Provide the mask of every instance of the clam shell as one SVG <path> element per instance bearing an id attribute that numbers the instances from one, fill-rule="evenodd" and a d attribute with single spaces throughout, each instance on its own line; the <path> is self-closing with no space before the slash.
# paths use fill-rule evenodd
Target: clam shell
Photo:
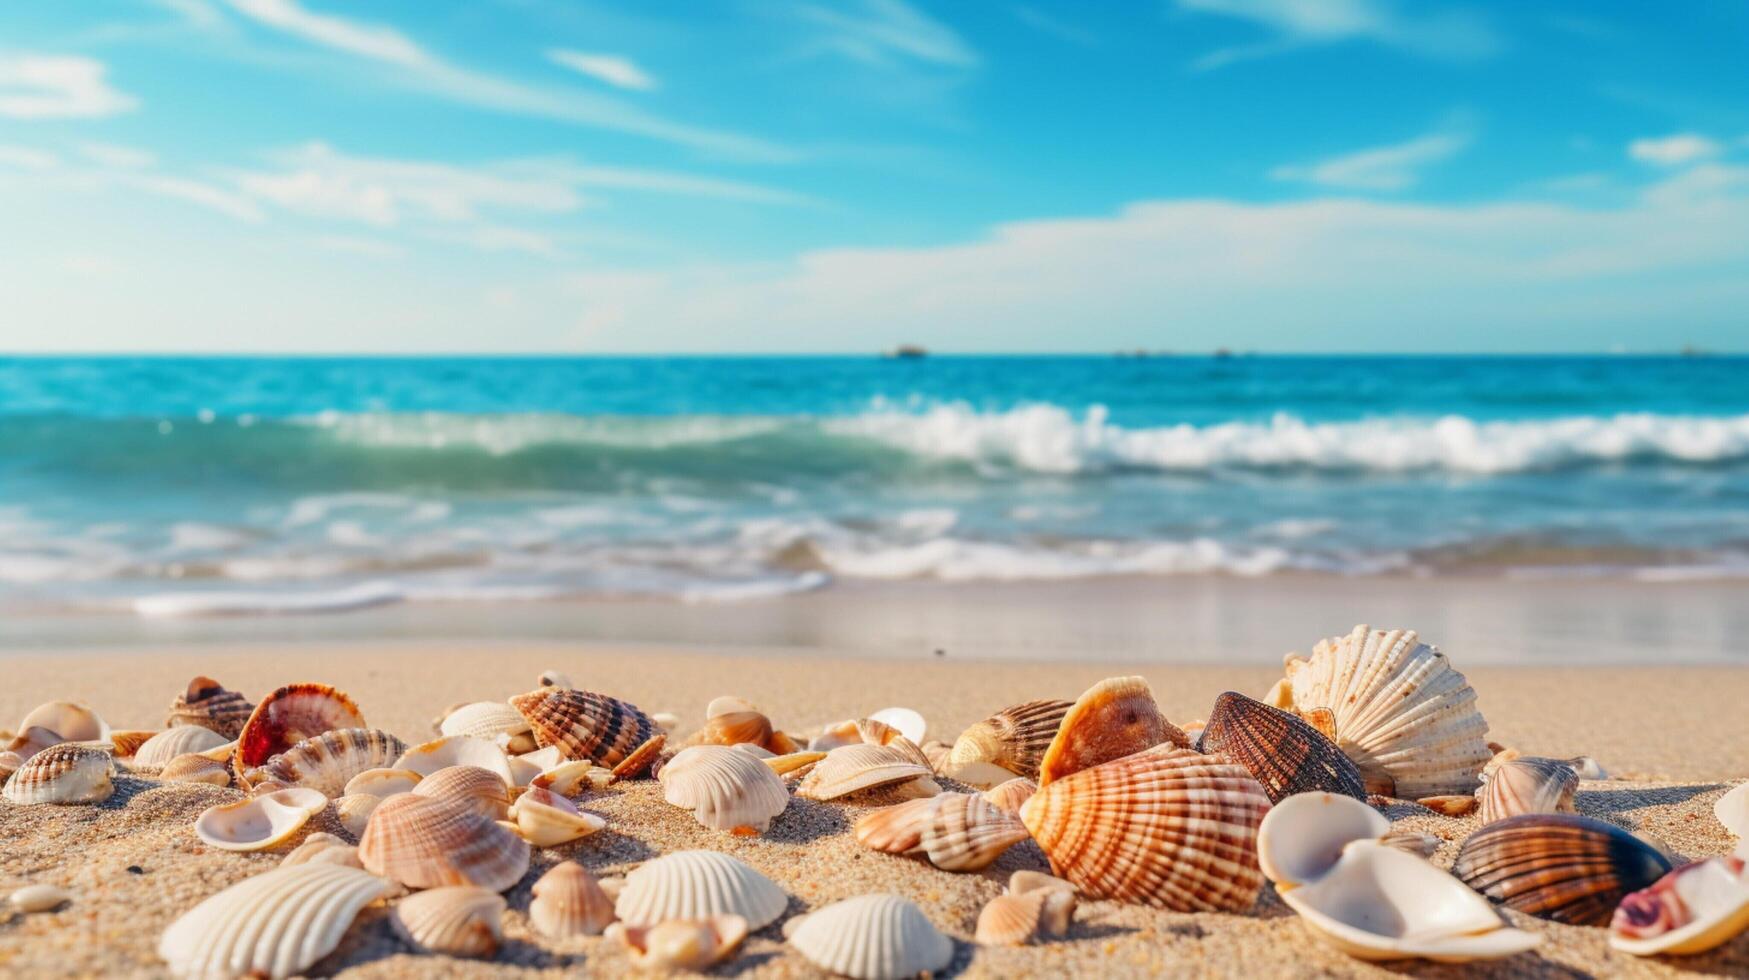
<path id="1" fill-rule="evenodd" d="M 983 793 L 984 798 L 1001 810 L 1013 814 L 1018 814 L 1021 807 L 1039 789 L 1033 780 L 1021 777 L 1017 777 L 999 784 Z"/>
<path id="2" fill-rule="evenodd" d="M 1044 908 L 1052 893 L 1041 890 L 1020 894 L 1002 894 L 991 900 L 981 911 L 976 924 L 974 939 L 979 945 L 998 945 L 1019 946 L 1029 944 L 1039 933 Z"/>
<path id="3" fill-rule="evenodd" d="M 232 763 L 240 785 L 248 787 L 247 772 L 302 741 L 336 729 L 365 728 L 365 721 L 357 707 L 347 695 L 327 685 L 307 683 L 279 687 L 259 703 L 243 726 L 237 737 L 238 744 Z"/>
<path id="4" fill-rule="evenodd" d="M 1056 734 L 1040 761 L 1038 781 L 1041 788 L 1058 778 L 1165 743 L 1188 749 L 1190 740 L 1161 714 L 1146 681 L 1139 677 L 1108 678 L 1088 690 L 1067 710 Z"/>
<path id="5" fill-rule="evenodd" d="M 704 727 L 689 737 L 684 744 L 688 746 L 712 745 L 723 746 L 742 744 L 755 745 L 779 756 L 798 750 L 796 743 L 781 731 L 776 731 L 767 717 L 756 711 L 733 711 L 716 715 L 708 719 Z"/>
<path id="6" fill-rule="evenodd" d="M 717 830 L 734 830 L 745 827 L 763 833 L 768 829 L 772 819 L 782 813 L 789 803 L 788 789 L 772 768 L 747 752 L 715 745 L 700 745 L 682 750 L 663 766 L 659 776 L 667 802 L 693 811 L 699 823 Z"/>
<path id="7" fill-rule="evenodd" d="M 332 863 L 362 869 L 356 846 L 348 844 L 337 836 L 322 832 L 308 834 L 303 842 L 289 852 L 281 862 L 281 867 L 310 863 Z"/>
<path id="8" fill-rule="evenodd" d="M 494 821 L 505 819 L 510 805 L 508 786 L 498 774 L 473 766 L 450 766 L 436 771 L 420 780 L 411 790 L 414 795 L 444 799 L 457 803 Z"/>
<path id="9" fill-rule="evenodd" d="M 1366 785 L 1354 763 L 1331 740 L 1294 715 L 1231 691 L 1218 696 L 1198 746 L 1205 753 L 1222 755 L 1246 769 L 1262 785 L 1273 803 L 1302 792 L 1333 792 L 1363 801 L 1367 795 Z"/>
<path id="10" fill-rule="evenodd" d="M 385 797 L 405 792 L 411 792 L 423 778 L 421 774 L 410 770 L 381 767 L 365 770 L 352 777 L 345 785 L 343 795 L 366 795 Z"/>
<path id="11" fill-rule="evenodd" d="M 1341 857 L 1344 848 L 1350 841 L 1379 838 L 1392 832 L 1390 820 L 1370 806 L 1347 796 L 1325 792 L 1308 792 L 1289 797 L 1273 805 L 1259 826 L 1257 852 L 1262 873 L 1279 886 L 1291 887 L 1315 880 L 1327 873 Z"/>
<path id="12" fill-rule="evenodd" d="M 359 856 L 367 869 L 414 889 L 470 884 L 501 892 L 517 883 L 528 868 L 530 853 L 527 843 L 502 825 L 456 803 L 408 794 L 393 795 L 377 804 L 359 841 Z"/>
<path id="13" fill-rule="evenodd" d="M 558 687 L 546 687 L 510 699 L 510 703 L 529 721 L 537 743 L 543 747 L 557 746 L 564 757 L 570 759 L 586 759 L 608 768 L 615 767 L 634 751 L 660 732 L 652 720 L 634 705 L 606 695 Z"/>
<path id="14" fill-rule="evenodd" d="M 177 756 L 208 751 L 226 744 L 224 736 L 207 728 L 195 726 L 172 727 L 153 736 L 135 750 L 132 763 L 136 769 L 154 769 L 161 768 Z"/>
<path id="15" fill-rule="evenodd" d="M 692 850 L 671 853 L 647 862 L 628 874 L 615 902 L 617 917 L 629 926 L 646 926 L 673 919 L 701 919 L 724 915 L 737 915 L 747 920 L 750 930 L 759 930 L 778 918 L 788 905 L 788 897 L 778 886 L 735 857 L 713 851 Z"/>
<path id="16" fill-rule="evenodd" d="M 701 971 L 730 957 L 748 933 L 747 921 L 739 916 L 730 915 L 701 920 L 670 920 L 646 927 L 630 927 L 617 923 L 608 928 L 608 934 L 626 947 L 633 965 L 641 970 L 662 971 Z"/>
<path id="17" fill-rule="evenodd" d="M 797 787 L 797 795 L 819 801 L 832 800 L 855 792 L 912 780 L 928 780 L 932 771 L 895 746 L 855 743 L 831 750 L 814 767 Z"/>
<path id="18" fill-rule="evenodd" d="M 391 925 L 399 936 L 419 951 L 465 957 L 490 957 L 495 953 L 502 938 L 501 919 L 506 907 L 506 901 L 494 891 L 476 886 L 446 886 L 416 893 L 396 903 L 390 915 Z"/>
<path id="19" fill-rule="evenodd" d="M 336 817 L 344 829 L 356 839 L 362 836 L 374 811 L 384 798 L 364 793 L 343 795 L 334 801 Z"/>
<path id="20" fill-rule="evenodd" d="M 950 871 L 970 871 L 986 867 L 1011 845 L 1029 836 L 1026 828 L 1017 817 L 996 807 L 978 794 L 944 793 L 935 796 L 909 801 L 867 813 L 857 820 L 854 830 L 858 841 L 873 850 L 898 854 L 922 854 L 936 867 Z"/>
<path id="21" fill-rule="evenodd" d="M 597 815 L 581 811 L 567 799 L 544 789 L 530 788 L 518 797 L 510 808 L 508 816 L 520 836 L 529 843 L 541 847 L 551 847 L 572 841 L 600 830 L 606 826 L 606 821 Z"/>
<path id="22" fill-rule="evenodd" d="M 1438 649 L 1421 642 L 1413 630 L 1374 631 L 1362 624 L 1347 636 L 1320 641 L 1309 658 L 1289 658 L 1285 679 L 1293 708 L 1301 713 L 1329 709 L 1338 747 L 1355 762 L 1371 790 L 1407 799 L 1474 792 L 1480 771 L 1491 755 L 1486 742 L 1487 724 L 1477 709 L 1475 690 Z"/>
<path id="23" fill-rule="evenodd" d="M 132 759 L 140 747 L 160 732 L 156 730 L 120 730 L 110 732 L 109 739 L 113 748 L 113 756 L 118 759 Z"/>
<path id="24" fill-rule="evenodd" d="M 788 943 L 820 968 L 860 980 L 894 980 L 944 970 L 953 959 L 953 942 L 935 928 L 915 904 L 895 894 L 864 895 L 838 902 L 802 918 L 789 934 Z"/>
<path id="25" fill-rule="evenodd" d="M 208 808 L 199 815 L 194 824 L 195 833 L 205 844 L 225 850 L 246 852 L 268 849 L 287 841 L 316 813 L 327 807 L 327 797 L 315 790 L 305 787 L 295 787 Z"/>
<path id="26" fill-rule="evenodd" d="M 266 780 L 290 786 L 305 786 L 316 790 L 331 798 L 343 795 L 349 782 L 360 773 L 389 765 L 406 751 L 406 744 L 386 731 L 358 728 L 332 730 L 299 742 L 247 773 L 246 786 Z"/>
<path id="27" fill-rule="evenodd" d="M 1715 949 L 1749 928 L 1749 868 L 1741 856 L 1724 856 L 1693 862 L 1669 873 L 1647 888 L 1625 896 L 1611 918 L 1609 943 L 1613 948 L 1641 956 L 1662 954 L 1689 955 Z"/>
<path id="28" fill-rule="evenodd" d="M 565 861 L 556 865 L 535 882 L 532 888 L 533 898 L 528 907 L 529 922 L 538 933 L 552 939 L 560 940 L 578 936 L 593 936 L 601 934 L 615 919 L 614 904 L 587 870 L 574 861 Z"/>
<path id="29" fill-rule="evenodd" d="M 1465 840 L 1453 868 L 1453 874 L 1493 901 L 1525 913 L 1570 924 L 1607 925 L 1616 906 L 1625 895 L 1646 888 L 1671 870 L 1670 862 L 1658 850 L 1628 832 L 1601 820 L 1570 814 L 1533 814 L 1509 818 L 1485 826 Z"/>
<path id="30" fill-rule="evenodd" d="M 393 763 L 392 767 L 418 773 L 426 777 L 442 769 L 457 766 L 471 766 L 487 770 L 499 776 L 506 786 L 514 784 L 507 756 L 501 748 L 490 740 L 468 736 L 445 736 L 407 750 Z"/>
<path id="31" fill-rule="evenodd" d="M 1090 897 L 1119 899 L 1181 911 L 1245 911 L 1253 905 L 1263 882 L 1256 855 L 1257 828 L 1270 803 L 1261 786 L 1238 765 L 1171 745 L 1161 745 L 1063 777 L 1041 787 L 1021 809 L 1022 820 L 1060 875 Z"/>
<path id="32" fill-rule="evenodd" d="M 219 786 L 229 786 L 232 777 L 227 765 L 197 753 L 191 753 L 177 756 L 168 761 L 159 771 L 158 778 L 164 781 L 204 783 Z"/>
<path id="33" fill-rule="evenodd" d="M 51 701 L 38 706 L 26 715 L 17 726 L 21 733 L 35 727 L 44 728 L 55 733 L 61 740 L 70 742 L 105 741 L 109 736 L 109 727 L 89 706 L 71 701 Z"/>
<path id="34" fill-rule="evenodd" d="M 1063 718 L 1074 704 L 1061 700 L 1035 700 L 1008 707 L 966 729 L 955 742 L 942 769 L 943 773 L 952 776 L 957 769 L 976 763 L 992 765 L 1014 774 L 1034 779 L 1039 775 L 1039 763 L 1055 737 Z"/>
<path id="35" fill-rule="evenodd" d="M 0 793 L 8 800 L 20 805 L 98 803 L 108 798 L 113 792 L 113 763 L 109 752 L 78 743 L 67 742 L 48 747 L 28 758 L 11 776 Z"/>
<path id="36" fill-rule="evenodd" d="M 240 693 L 223 688 L 216 680 L 201 675 L 191 680 L 185 692 L 177 697 L 173 703 L 166 721 L 167 727 L 196 726 L 210 729 L 230 740 L 237 739 L 255 707 Z"/>
<path id="37" fill-rule="evenodd" d="M 1575 811 L 1574 796 L 1579 784 L 1578 774 L 1569 763 L 1540 757 L 1520 757 L 1485 770 L 1476 796 L 1479 801 L 1481 821 L 1486 824 L 1517 815 L 1539 813 L 1567 813 Z"/>
<path id="38" fill-rule="evenodd" d="M 439 735 L 465 735 L 494 740 L 501 735 L 515 735 L 528 732 L 530 728 L 528 721 L 514 708 L 505 702 L 487 701 L 463 704 L 445 716 L 439 726 Z"/>
<path id="39" fill-rule="evenodd" d="M 392 883 L 362 870 L 331 863 L 313 862 L 271 870 L 248 878 L 212 896 L 182 915 L 164 932 L 157 949 L 174 976 L 186 978 L 228 978 L 249 975 L 283 978 L 301 974 L 334 950 L 361 909 L 393 891 Z"/>

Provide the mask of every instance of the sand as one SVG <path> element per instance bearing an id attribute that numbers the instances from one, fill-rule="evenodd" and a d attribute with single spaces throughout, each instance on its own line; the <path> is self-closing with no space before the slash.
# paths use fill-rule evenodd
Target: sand
<path id="1" fill-rule="evenodd" d="M 609 829 L 571 845 L 539 852 L 529 875 L 508 893 L 504 946 L 491 963 L 413 955 L 393 937 L 381 910 L 367 910 L 338 951 L 313 972 L 351 977 L 610 975 L 629 965 L 610 943 L 595 938 L 557 947 L 529 933 L 526 914 L 530 883 L 553 861 L 572 857 L 600 875 L 621 873 L 660 852 L 707 847 L 735 854 L 775 880 L 792 896 L 792 913 L 865 892 L 894 891 L 915 901 L 957 944 L 950 974 L 968 976 L 1381 976 L 1405 971 L 1436 976 L 1749 975 L 1749 934 L 1710 954 L 1678 960 L 1641 960 L 1610 952 L 1602 929 L 1561 926 L 1510 913 L 1513 922 L 1545 936 L 1537 951 L 1481 968 L 1363 964 L 1319 944 L 1268 889 L 1251 916 L 1170 913 L 1105 901 L 1083 901 L 1068 939 L 1023 949 L 978 948 L 969 941 L 979 909 L 1017 868 L 1049 868 L 1037 846 L 1024 841 L 983 873 L 957 874 L 860 848 L 848 830 L 863 806 L 794 800 L 765 837 L 740 838 L 704 829 L 645 781 L 588 797 L 584 806 L 608 819 Z M 930 720 L 932 736 L 950 740 L 963 726 L 1008 703 L 1036 697 L 1072 697 L 1101 677 L 1138 671 L 1150 681 L 1164 710 L 1176 721 L 1199 717 L 1222 689 L 1261 693 L 1280 674 L 1276 668 L 977 662 L 958 658 L 834 659 L 722 649 L 700 651 L 546 643 L 430 645 L 379 641 L 368 645 L 307 643 L 274 647 L 15 653 L 1 656 L 0 719 L 17 719 L 35 703 L 59 696 L 86 699 L 115 727 L 155 727 L 189 676 L 204 672 L 253 696 L 292 680 L 324 680 L 352 693 L 371 723 L 412 739 L 426 738 L 433 717 L 452 702 L 503 697 L 528 689 L 541 669 L 558 668 L 581 684 L 696 723 L 711 696 L 735 692 L 763 704 L 782 727 L 799 732 L 894 703 L 918 708 Z M 1562 669 L 1479 666 L 1468 671 L 1497 740 L 1535 754 L 1596 756 L 1615 778 L 1581 785 L 1580 809 L 1657 837 L 1685 858 L 1725 853 L 1734 843 L 1712 817 L 1713 801 L 1749 774 L 1744 705 L 1749 699 L 1749 670 L 1737 667 L 1593 667 Z M 195 814 L 237 791 L 123 777 L 113 798 L 98 806 L 24 808 L 0 803 L 0 889 L 33 881 L 60 884 L 75 893 L 71 903 L 49 914 L 0 913 L 0 972 L 8 976 L 162 976 L 154 948 L 165 925 L 205 896 L 277 864 L 281 854 L 238 855 L 207 850 L 189 830 Z M 776 925 L 753 936 L 721 973 L 754 977 L 819 975 L 783 945 Z M 1434 860 L 1448 865 L 1476 818 L 1446 818 L 1405 803 L 1390 816 L 1447 840 Z M 309 829 L 340 830 L 326 814 Z"/>

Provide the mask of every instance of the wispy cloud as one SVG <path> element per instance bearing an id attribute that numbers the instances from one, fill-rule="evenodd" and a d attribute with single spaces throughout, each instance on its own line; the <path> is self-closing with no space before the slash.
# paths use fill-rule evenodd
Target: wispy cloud
<path id="1" fill-rule="evenodd" d="M 1375 147 L 1316 161 L 1278 166 L 1268 173 L 1272 180 L 1309 183 L 1333 189 L 1390 192 L 1408 189 L 1419 181 L 1421 169 L 1450 158 L 1468 146 L 1471 141 L 1469 132 L 1459 129 L 1443 129 L 1400 143 Z"/>
<path id="2" fill-rule="evenodd" d="M 107 67 L 103 62 L 84 56 L 29 54 L 0 55 L 0 118 L 32 119 L 100 118 L 130 111 L 138 105 L 138 99 L 112 87 L 107 80 Z"/>
<path id="3" fill-rule="evenodd" d="M 110 173 L 109 179 L 121 185 L 154 195 L 193 204 L 245 222 L 256 223 L 263 221 L 265 216 L 255 202 L 226 188 L 181 176 L 126 171 Z"/>
<path id="4" fill-rule="evenodd" d="M 1706 136 L 1694 133 L 1680 133 L 1664 137 L 1635 139 L 1628 146 L 1628 155 L 1634 160 L 1664 167 L 1674 167 L 1718 157 L 1724 151 L 1720 143 Z"/>
<path id="5" fill-rule="evenodd" d="M 8 167 L 17 172 L 37 196 L 68 192 L 86 194 L 115 189 L 178 201 L 253 224 L 266 218 L 256 202 L 221 183 L 185 175 L 165 172 L 156 167 L 156 156 L 139 149 L 104 143 L 84 143 L 79 146 L 80 155 L 88 162 L 82 164 L 34 147 L 0 146 L 0 177 Z"/>
<path id="6" fill-rule="evenodd" d="M 1372 41 L 1425 57 L 1458 61 L 1484 58 L 1495 54 L 1504 45 L 1487 21 L 1472 12 L 1454 9 L 1422 13 L 1407 12 L 1392 0 L 1175 0 L 1179 10 L 1245 20 L 1269 30 L 1271 37 L 1257 43 L 1221 48 L 1204 55 L 1191 64 L 1195 70 L 1209 70 L 1242 61 L 1271 56 L 1306 47 L 1352 41 Z"/>
<path id="7" fill-rule="evenodd" d="M 80 145 L 79 150 L 85 157 L 102 166 L 118 169 L 139 169 L 149 167 L 156 163 L 156 156 L 150 152 L 136 147 L 100 142 L 85 142 Z"/>
<path id="8" fill-rule="evenodd" d="M 44 170 L 56 167 L 59 163 L 59 157 L 51 152 L 32 147 L 0 144 L 0 167 L 19 170 Z"/>
<path id="9" fill-rule="evenodd" d="M 376 238 L 346 235 L 323 235 L 317 237 L 316 243 L 319 247 L 329 251 L 380 259 L 396 258 L 404 255 L 404 249 L 395 243 Z"/>
<path id="10" fill-rule="evenodd" d="M 968 68 L 979 64 L 980 57 L 954 30 L 901 0 L 857 0 L 834 5 L 800 4 L 795 9 L 799 18 L 821 30 L 818 46 L 861 63 L 878 66 L 894 66 L 909 62 L 952 68 Z"/>
<path id="11" fill-rule="evenodd" d="M 628 58 L 609 54 L 589 53 L 563 49 L 554 49 L 547 52 L 547 58 L 557 64 L 617 88 L 638 91 L 652 91 L 659 86 L 655 78 Z"/>

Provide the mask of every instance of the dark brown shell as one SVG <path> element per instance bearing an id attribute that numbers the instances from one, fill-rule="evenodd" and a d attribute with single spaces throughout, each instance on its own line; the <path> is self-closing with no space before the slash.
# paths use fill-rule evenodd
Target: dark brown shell
<path id="1" fill-rule="evenodd" d="M 227 690 L 214 679 L 204 676 L 197 676 L 191 680 L 185 692 L 175 699 L 166 721 L 166 727 L 193 725 L 208 728 L 229 739 L 236 739 L 255 708 L 240 692 Z"/>
<path id="2" fill-rule="evenodd" d="M 1319 791 L 1334 793 L 1365 801 L 1367 793 L 1364 781 L 1357 767 L 1332 741 L 1297 716 L 1231 691 L 1218 696 L 1198 745 L 1201 752 L 1223 755 L 1247 770 L 1264 788 L 1273 804 L 1297 793 Z"/>
<path id="3" fill-rule="evenodd" d="M 605 695 L 587 691 L 546 687 L 511 698 L 510 703 L 529 721 L 538 746 L 557 746 L 565 759 L 588 760 L 605 767 L 615 767 L 660 732 L 660 728 L 643 712 L 630 703 Z"/>
<path id="4" fill-rule="evenodd" d="M 1030 779 L 1037 779 L 1040 763 L 1073 703 L 1065 700 L 1043 699 L 1009 706 L 968 728 L 956 742 L 948 757 L 947 767 L 975 761 L 988 762 Z"/>
<path id="5" fill-rule="evenodd" d="M 1597 819 L 1571 814 L 1527 814 L 1488 824 L 1465 841 L 1452 870 L 1456 876 L 1493 901 L 1525 913 L 1569 924 L 1606 926 L 1620 900 L 1629 893 L 1646 888 L 1671 870 L 1671 862 L 1652 846 L 1619 827 Z"/>
<path id="6" fill-rule="evenodd" d="M 286 751 L 302 741 L 336 729 L 366 728 L 365 720 L 355 703 L 345 693 L 327 685 L 312 683 L 301 683 L 281 687 L 269 694 L 253 711 L 237 736 L 238 744 L 232 760 L 233 770 L 242 785 L 249 786 L 246 774 L 272 757 Z"/>

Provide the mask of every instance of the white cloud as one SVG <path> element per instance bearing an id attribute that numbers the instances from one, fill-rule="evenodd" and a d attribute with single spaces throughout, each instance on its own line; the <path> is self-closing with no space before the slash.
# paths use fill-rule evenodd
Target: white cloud
<path id="1" fill-rule="evenodd" d="M 629 59 L 611 54 L 596 54 L 560 49 L 547 51 L 547 57 L 555 63 L 618 88 L 639 91 L 651 91 L 658 87 L 657 80 Z"/>
<path id="2" fill-rule="evenodd" d="M 140 169 L 152 166 L 156 161 L 155 155 L 148 151 L 133 147 L 101 142 L 87 142 L 80 145 L 80 150 L 83 155 L 98 165 L 117 169 Z"/>
<path id="3" fill-rule="evenodd" d="M 231 4 L 240 12 L 262 23 L 313 42 L 369 58 L 407 66 L 426 66 L 433 60 L 415 43 L 392 28 L 362 23 L 335 16 L 322 15 L 306 9 L 296 0 L 230 0 Z"/>
<path id="4" fill-rule="evenodd" d="M 500 226 L 484 225 L 458 230 L 446 230 L 435 232 L 432 236 L 437 240 L 466 245 L 483 251 L 494 252 L 516 252 L 549 257 L 557 254 L 556 246 L 550 236 L 527 230 Z"/>
<path id="5" fill-rule="evenodd" d="M 106 79 L 107 69 L 103 62 L 81 56 L 22 54 L 0 57 L 0 117 L 23 119 L 98 118 L 126 112 L 138 106 L 137 99 L 110 86 Z"/>
<path id="6" fill-rule="evenodd" d="M 581 165 L 562 159 L 507 162 L 498 168 L 505 176 L 555 180 L 579 187 L 609 190 L 623 190 L 768 204 L 801 205 L 819 203 L 809 196 L 759 184 L 662 170 L 588 165 Z"/>
<path id="7" fill-rule="evenodd" d="M 60 163 L 59 158 L 53 153 L 32 147 L 0 144 L 0 167 L 21 170 L 46 170 L 54 168 Z"/>
<path id="8" fill-rule="evenodd" d="M 117 172 L 110 176 L 116 183 L 155 195 L 194 204 L 242 221 L 254 223 L 265 219 L 258 205 L 248 198 L 223 188 L 192 179 L 170 175 Z"/>
<path id="9" fill-rule="evenodd" d="M 976 66 L 980 59 L 975 51 L 952 29 L 901 0 L 856 0 L 832 5 L 800 4 L 795 9 L 800 18 L 822 30 L 820 43 L 824 48 L 865 64 L 888 66 L 904 61 L 919 62 L 942 67 L 965 68 Z"/>
<path id="10" fill-rule="evenodd" d="M 1501 42 L 1485 21 L 1466 11 L 1450 10 L 1424 15 L 1406 13 L 1392 0 L 1175 0 L 1181 10 L 1245 20 L 1268 29 L 1272 36 L 1264 42 L 1215 50 L 1193 62 L 1192 68 L 1207 70 L 1250 59 L 1269 56 L 1309 46 L 1361 40 L 1384 44 L 1423 56 L 1447 60 L 1471 60 L 1489 56 L 1500 50 Z"/>
<path id="11" fill-rule="evenodd" d="M 1632 141 L 1628 147 L 1628 155 L 1635 160 L 1664 167 L 1673 167 L 1717 157 L 1722 151 L 1721 145 L 1713 139 L 1694 133 L 1681 133 L 1659 138 L 1643 138 Z"/>
<path id="12" fill-rule="evenodd" d="M 1431 133 L 1403 143 L 1371 148 L 1315 162 L 1277 166 L 1268 174 L 1274 180 L 1303 182 L 1345 190 L 1396 191 L 1407 189 L 1418 182 L 1421 168 L 1446 160 L 1465 148 L 1471 140 L 1467 134 L 1453 131 Z"/>

